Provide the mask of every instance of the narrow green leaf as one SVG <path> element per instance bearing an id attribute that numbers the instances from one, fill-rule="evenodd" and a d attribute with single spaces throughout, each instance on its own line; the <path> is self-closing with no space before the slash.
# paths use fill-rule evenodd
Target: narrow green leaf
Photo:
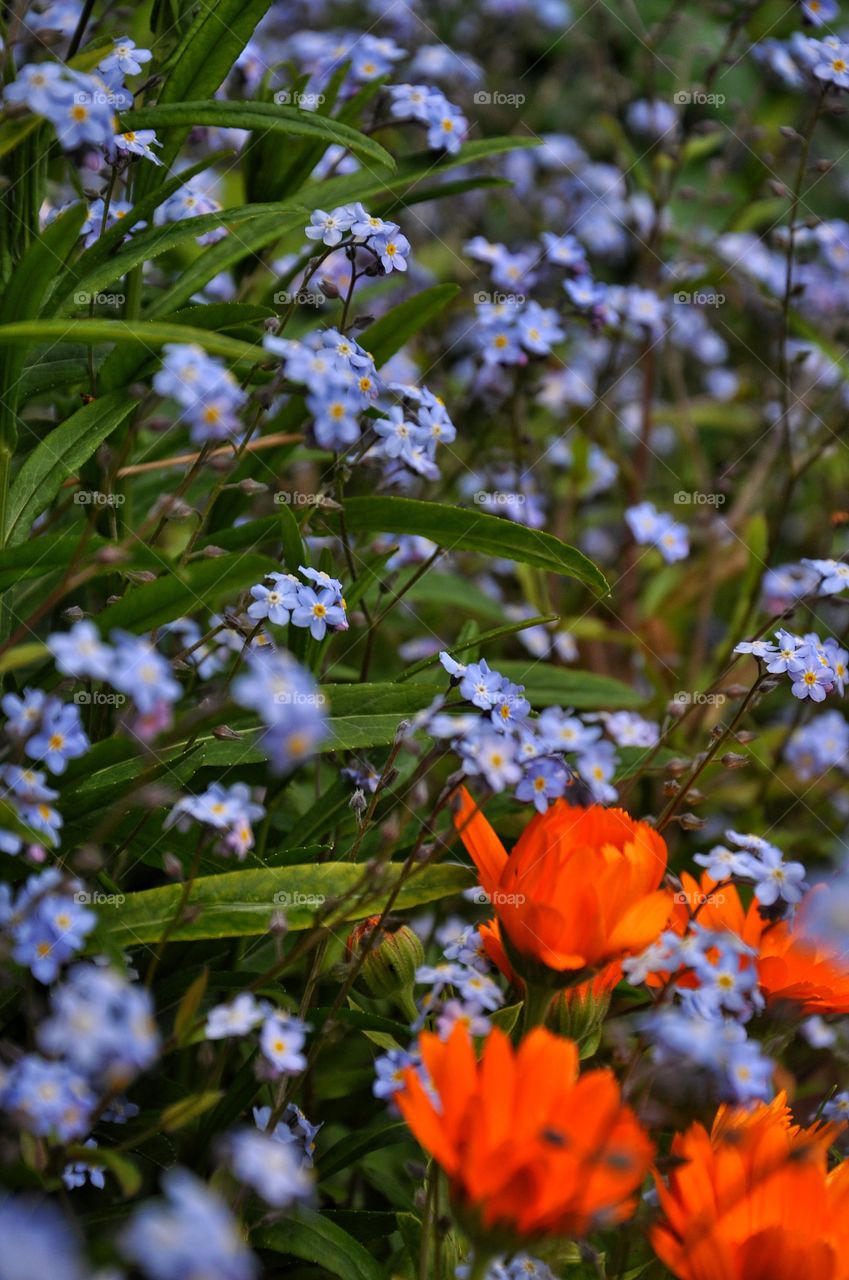
<path id="1" fill-rule="evenodd" d="M 419 293 L 390 309 L 386 314 L 362 331 L 358 339 L 363 348 L 372 354 L 378 368 L 390 359 L 405 343 L 439 314 L 460 291 L 460 285 L 451 283 L 436 285 Z"/>
<path id="2" fill-rule="evenodd" d="M 555 705 L 570 706 L 576 709 L 632 709 L 646 704 L 646 696 L 627 684 L 613 677 L 569 668 L 562 668 L 539 662 L 529 656 L 527 661 L 499 660 L 498 669 L 509 679 L 525 685 L 526 695 L 535 707 Z"/>
<path id="3" fill-rule="evenodd" d="M 135 130 L 152 128 L 158 130 L 179 125 L 186 130 L 196 126 L 213 126 L 251 130 L 258 129 L 321 140 L 330 145 L 339 145 L 372 162 L 392 170 L 396 166 L 393 157 L 378 143 L 358 130 L 333 118 L 293 106 L 257 101 L 234 101 L 209 99 L 163 103 L 126 112 L 121 117 L 122 128 Z"/>
<path id="4" fill-rule="evenodd" d="M 27 538 L 32 521 L 53 501 L 67 478 L 75 474 L 109 435 L 129 417 L 136 407 L 135 402 L 122 393 L 114 393 L 95 400 L 81 408 L 63 423 L 48 434 L 25 458 L 11 487 L 8 499 L 5 542 L 14 546 Z"/>
<path id="5" fill-rule="evenodd" d="M 453 657 L 472 651 L 478 651 L 481 645 L 538 625 L 546 625 L 560 620 L 558 614 L 547 614 L 524 619 L 480 633 L 473 619 L 466 622 L 456 643 L 446 646 L 446 651 Z M 440 659 L 438 653 L 420 661 L 407 669 L 396 678 L 398 683 L 404 682 L 439 663 Z M 499 669 L 505 664 L 499 661 Z"/>
<path id="6" fill-rule="evenodd" d="M 321 864 L 237 871 L 196 879 L 186 903 L 188 915 L 168 936 L 175 941 L 267 934 L 274 913 L 285 909 L 289 930 L 307 929 L 331 899 L 339 904 L 328 917 L 331 924 L 361 918 L 379 910 L 399 871 L 389 867 L 379 889 L 361 890 L 363 866 L 330 862 Z M 129 894 L 120 909 L 101 917 L 97 935 L 126 946 L 159 941 L 174 919 L 184 889 L 181 884 L 173 884 Z M 474 882 L 471 871 L 461 866 L 448 864 L 425 867 L 411 875 L 399 892 L 396 909 L 403 910 L 460 893 Z"/>
<path id="7" fill-rule="evenodd" d="M 199 611 L 207 612 L 263 579 L 270 569 L 276 568 L 276 561 L 256 555 L 233 554 L 208 560 L 196 561 L 182 568 L 173 567 L 168 573 L 154 582 L 146 583 L 131 590 L 120 600 L 102 610 L 95 620 L 105 636 L 113 627 L 143 632 L 181 616 Z"/>
<path id="8" fill-rule="evenodd" d="M 223 1091 L 213 1090 L 191 1095 L 184 1099 L 165 1108 L 161 1114 L 160 1121 L 163 1132 L 172 1133 L 184 1127 L 216 1105 L 223 1096 Z"/>
<path id="9" fill-rule="evenodd" d="M 341 1228 L 316 1212 L 302 1208 L 285 1220 L 270 1227 L 258 1230 L 251 1238 L 255 1247 L 293 1256 L 320 1265 L 321 1269 L 342 1280 L 384 1280 L 383 1269 L 372 1255 L 356 1240 Z"/>
<path id="10" fill-rule="evenodd" d="M 345 519 L 348 530 L 355 533 L 400 532 L 426 537 L 448 550 L 467 550 L 515 561 L 577 579 L 603 593 L 607 591 L 607 582 L 600 570 L 578 550 L 552 535 L 482 511 L 471 511 L 435 502 L 395 497 L 370 496 L 350 499 L 345 504 Z"/>

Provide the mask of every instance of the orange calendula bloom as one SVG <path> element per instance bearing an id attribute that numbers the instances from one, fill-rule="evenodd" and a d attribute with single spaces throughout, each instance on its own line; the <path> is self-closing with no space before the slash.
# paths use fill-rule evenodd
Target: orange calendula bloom
<path id="1" fill-rule="evenodd" d="M 710 1135 L 699 1123 L 674 1139 L 671 1153 L 685 1162 L 669 1176 L 668 1186 L 657 1176 L 659 1201 L 663 1217 L 650 1234 L 657 1256 L 682 1280 L 849 1280 L 849 1162 L 828 1172 L 828 1148 L 842 1126 L 818 1124 L 806 1129 L 794 1125 L 783 1093 L 772 1102 L 751 1110 L 723 1107 L 718 1112 Z"/>
<path id="2" fill-rule="evenodd" d="M 561 986 L 573 981 L 579 971 L 593 970 L 612 961 L 639 952 L 656 939 L 667 923 L 672 909 L 672 894 L 659 888 L 666 870 L 667 854 L 664 839 L 648 824 L 635 820 L 622 810 L 593 806 L 581 808 L 559 801 L 532 819 L 509 855 L 467 791 L 462 792 L 454 823 L 476 866 L 482 886 L 496 910 L 499 928 L 497 941 L 490 932 L 486 946 L 492 955 L 500 942 L 511 965 L 527 980 L 551 982 L 555 974 Z"/>
<path id="3" fill-rule="evenodd" d="M 671 927 L 678 933 L 684 934 L 692 916 L 707 929 L 733 932 L 756 951 L 759 985 L 768 1002 L 788 1001 L 797 1004 L 803 1012 L 821 1014 L 849 1014 L 849 952 L 841 955 L 806 935 L 804 927 L 804 901 L 792 924 L 785 921 L 772 923 L 762 917 L 755 899 L 746 910 L 734 883 L 716 883 L 704 872 L 699 882 L 684 872 L 681 877 L 682 891 L 676 904 Z M 681 979 L 682 985 L 695 985 L 695 980 Z"/>
<path id="4" fill-rule="evenodd" d="M 473 1235 L 476 1228 L 508 1247 L 508 1243 L 540 1236 L 582 1237 L 597 1227 L 622 1221 L 633 1213 L 636 1193 L 651 1163 L 654 1147 L 630 1108 L 622 1103 L 618 1083 L 610 1070 L 594 1070 L 579 1077 L 577 1045 L 542 1028 L 534 1029 L 515 1050 L 507 1036 L 497 1028 L 489 1033 L 479 1062 L 466 1027 L 457 1023 L 446 1042 L 427 1032 L 421 1036 L 422 1058 L 434 1091 L 427 1090 L 414 1069 L 407 1070 L 403 1089 L 394 1097 L 410 1129 L 448 1175 L 455 1211 Z"/>

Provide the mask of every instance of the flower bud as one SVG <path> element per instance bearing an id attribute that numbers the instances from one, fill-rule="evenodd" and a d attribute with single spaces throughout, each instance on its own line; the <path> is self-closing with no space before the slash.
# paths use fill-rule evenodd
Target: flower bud
<path id="1" fill-rule="evenodd" d="M 612 990 L 621 975 L 620 964 L 614 964 L 601 971 L 594 979 L 563 991 L 556 997 L 549 1015 L 549 1026 L 560 1034 L 575 1041 L 578 1046 L 581 1059 L 590 1058 L 596 1051 L 600 1042 L 602 1026 L 610 1006 Z"/>
<path id="2" fill-rule="evenodd" d="M 394 931 L 381 930 L 379 939 L 374 942 L 364 959 L 361 972 L 365 982 L 374 996 L 380 998 L 388 998 L 412 991 L 417 970 L 424 962 L 424 951 L 421 941 L 409 926 L 405 925 Z"/>

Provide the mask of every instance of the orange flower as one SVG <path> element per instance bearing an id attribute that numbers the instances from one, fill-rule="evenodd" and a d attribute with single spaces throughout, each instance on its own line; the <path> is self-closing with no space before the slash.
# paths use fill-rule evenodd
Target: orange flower
<path id="1" fill-rule="evenodd" d="M 735 885 L 731 883 L 718 884 L 703 872 L 700 883 L 684 872 L 681 877 L 682 891 L 674 910 L 671 927 L 681 935 L 686 931 L 691 915 L 705 928 L 718 931 L 730 930 L 758 952 L 757 964 L 760 987 L 768 1002 L 793 1001 L 806 1013 L 841 1014 L 849 1012 L 849 955 L 841 956 L 807 936 L 804 931 L 804 907 L 810 896 L 802 903 L 793 925 L 784 922 L 770 923 L 761 916 L 756 899 L 745 910 Z M 679 979 L 681 985 L 696 985 L 696 980 L 688 976 Z M 662 974 L 649 978 L 650 986 L 662 982 Z"/>
<path id="2" fill-rule="evenodd" d="M 770 1104 L 750 1110 L 720 1107 L 710 1134 L 698 1123 L 674 1139 L 671 1153 L 685 1162 L 669 1176 L 668 1187 L 656 1176 L 662 1219 L 651 1231 L 652 1245 L 660 1258 L 680 1280 L 832 1280 L 849 1280 L 849 1162 L 827 1172 L 828 1150 L 841 1125 L 815 1125 L 805 1129 L 793 1124 L 783 1093 Z"/>
<path id="3" fill-rule="evenodd" d="M 650 1164 L 654 1148 L 630 1108 L 622 1103 L 618 1084 L 610 1070 L 596 1070 L 578 1077 L 577 1045 L 542 1028 L 534 1029 L 515 1050 L 506 1035 L 496 1028 L 489 1033 L 479 1062 L 466 1028 L 457 1023 L 446 1043 L 428 1032 L 421 1036 L 422 1057 L 438 1101 L 434 1102 L 413 1068 L 406 1071 L 404 1087 L 394 1098 L 413 1133 L 445 1171 L 449 1179 L 454 1207 L 467 1229 L 479 1228 L 505 1247 L 517 1240 L 549 1235 L 580 1237 L 597 1227 L 621 1221 L 632 1214 L 636 1192 Z"/>
<path id="4" fill-rule="evenodd" d="M 760 984 L 768 1002 L 791 1001 L 798 1003 L 805 1012 L 823 1014 L 844 1014 L 849 1012 L 849 962 L 845 953 L 841 956 L 804 935 L 798 923 L 793 928 L 782 922 L 765 931 L 761 942 L 758 966 Z"/>
<path id="5" fill-rule="evenodd" d="M 454 823 L 478 870 L 482 886 L 496 909 L 500 937 L 509 963 L 527 981 L 567 986 L 582 970 L 590 970 L 642 950 L 655 940 L 667 923 L 672 907 L 671 894 L 659 888 L 666 869 L 666 843 L 650 825 L 633 819 L 623 811 L 594 805 L 583 809 L 559 801 L 533 818 L 508 856 L 488 821 L 479 813 L 469 793 L 463 789 Z"/>

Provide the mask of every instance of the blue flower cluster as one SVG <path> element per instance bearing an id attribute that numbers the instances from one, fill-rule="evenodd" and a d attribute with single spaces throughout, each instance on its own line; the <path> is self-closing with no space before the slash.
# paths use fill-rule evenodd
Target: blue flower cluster
<path id="1" fill-rule="evenodd" d="M 248 653 L 246 662 L 247 670 L 233 681 L 233 698 L 241 706 L 257 712 L 266 727 L 261 740 L 268 754 L 272 768 L 279 773 L 287 772 L 314 753 L 327 734 L 324 698 L 310 674 L 286 652 L 272 653 L 258 651 Z"/>
<path id="2" fill-rule="evenodd" d="M 313 431 L 319 447 L 342 452 L 362 442 L 369 451 L 367 455 L 383 462 L 388 480 L 395 480 L 403 470 L 434 479 L 439 474 L 434 461 L 438 444 L 450 443 L 457 433 L 441 401 L 427 389 L 395 382 L 383 383 L 377 374 L 373 357 L 353 339 L 333 329 L 314 332 L 301 342 L 267 335 L 263 345 L 273 354 L 283 357 L 286 380 L 307 387 L 307 406 L 313 419 Z M 375 411 L 387 416 L 374 416 Z"/>
<path id="3" fill-rule="evenodd" d="M 48 120 L 54 127 L 60 145 L 68 152 L 85 147 L 100 148 L 110 157 L 115 153 L 117 124 L 115 113 L 132 107 L 133 95 L 124 88 L 124 76 L 138 74 L 153 55 L 148 49 L 136 48 L 132 40 L 121 38 L 98 64 L 95 74 L 91 75 L 73 69 L 57 61 L 24 65 L 17 72 L 16 79 L 4 87 L 3 96 L 5 105 L 25 109 Z"/>
<path id="4" fill-rule="evenodd" d="M 230 1003 L 215 1006 L 208 1014 L 205 1030 L 206 1039 L 213 1040 L 245 1036 L 261 1025 L 259 1042 L 264 1062 L 264 1069 L 268 1078 L 298 1074 L 307 1066 L 303 1050 L 309 1028 L 299 1019 L 274 1007 L 266 1000 L 257 1001 L 250 993 L 242 993 Z"/>
<path id="5" fill-rule="evenodd" d="M 38 981 L 47 984 L 57 977 L 63 965 L 84 947 L 86 939 L 96 925 L 97 917 L 86 905 L 88 896 L 79 881 L 67 877 L 57 868 L 50 868 L 39 874 L 31 876 L 13 897 L 11 888 L 6 884 L 0 885 L 0 921 L 5 941 L 11 944 L 11 956 L 16 963 L 27 966 Z"/>
<path id="6" fill-rule="evenodd" d="M 47 645 L 54 658 L 58 670 L 65 676 L 104 682 L 124 697 L 132 700 L 138 713 L 131 727 L 134 734 L 141 738 L 149 737 L 170 723 L 172 705 L 181 697 L 181 687 L 173 675 L 170 664 L 147 638 L 118 630 L 112 632 L 108 643 L 102 639 L 94 623 L 81 619 L 65 633 L 54 633 L 47 637 Z"/>
<path id="7" fill-rule="evenodd" d="M 201 348 L 192 344 L 169 344 L 163 347 L 163 365 L 153 378 L 153 386 L 159 395 L 176 401 L 180 408 L 179 419 L 188 422 L 192 441 L 201 444 L 235 438 L 245 429 L 239 415 L 247 401 L 247 394 L 239 385 L 234 376 L 221 361 L 209 355 Z"/>
<path id="8" fill-rule="evenodd" d="M 563 796 L 576 779 L 580 779 L 596 802 L 613 803 L 618 795 L 611 781 L 619 761 L 613 743 L 602 740 L 602 728 L 558 707 L 548 707 L 533 719 L 523 686 L 519 687 L 488 666 L 485 660 L 464 666 L 443 652 L 439 659 L 463 698 L 483 714 L 453 714 L 436 707 L 425 723 L 429 733 L 436 737 L 449 739 L 467 774 L 480 777 L 496 793 L 513 787 L 516 799 L 533 803 L 539 812 L 545 812 L 550 802 Z"/>
<path id="9" fill-rule="evenodd" d="M 725 832 L 726 845 L 716 845 L 708 853 L 696 855 L 694 861 L 706 869 L 710 877 L 718 882 L 733 878 L 753 884 L 755 895 L 761 906 L 771 908 L 780 903 L 792 906 L 800 902 L 804 891 L 808 887 L 805 881 L 806 870 L 803 864 L 796 862 L 786 862 L 780 849 L 763 838 L 752 834 L 743 834 L 730 830 Z"/>
<path id="10" fill-rule="evenodd" d="M 798 635 L 781 628 L 776 632 L 774 641 L 758 640 L 741 642 L 734 648 L 735 653 L 750 655 L 763 664 L 766 672 L 772 675 L 787 675 L 793 696 L 801 700 L 808 699 L 818 703 L 824 701 L 827 695 L 835 691 L 842 697 L 849 675 L 849 651 L 841 647 L 838 641 L 831 636 L 823 640 L 815 633 Z"/>
<path id="11" fill-rule="evenodd" d="M 707 930 L 694 921 L 683 938 L 669 931 L 640 956 L 624 961 L 623 968 L 631 983 L 643 982 L 649 974 L 676 975 L 692 974 L 698 981 L 695 987 L 676 985 L 673 999 L 641 1019 L 643 1030 L 655 1044 L 655 1061 L 664 1066 L 687 1061 L 713 1077 L 724 1096 L 739 1101 L 771 1097 L 774 1063 L 765 1055 L 758 1041 L 748 1038 L 745 1025 L 763 1006 L 754 959 L 756 953 L 731 932 Z"/>
<path id="12" fill-rule="evenodd" d="M 164 822 L 165 830 L 175 826 L 181 831 L 187 831 L 193 822 L 217 834 L 216 850 L 224 855 L 232 854 L 241 861 L 255 844 L 252 824 L 265 816 L 265 807 L 251 798 L 251 790 L 245 783 L 235 783 L 228 787 L 215 781 L 202 794 L 182 796 L 175 804 Z"/>
<path id="13" fill-rule="evenodd" d="M 656 547 L 667 562 L 672 563 L 686 558 L 689 553 L 689 537 L 687 527 L 675 521 L 666 513 L 659 513 L 653 503 L 646 501 L 625 510 L 625 519 L 636 542 L 641 545 L 648 545 Z"/>
<path id="14" fill-rule="evenodd" d="M 266 582 L 252 587 L 250 593 L 254 600 L 247 610 L 248 616 L 258 622 L 266 619 L 276 625 L 309 629 L 311 636 L 318 641 L 323 640 L 329 628 L 334 631 L 346 631 L 348 626 L 342 583 L 325 572 L 299 565 L 299 572 L 308 580 L 309 586 L 292 574 L 283 572 L 274 572 L 267 575 Z"/>

